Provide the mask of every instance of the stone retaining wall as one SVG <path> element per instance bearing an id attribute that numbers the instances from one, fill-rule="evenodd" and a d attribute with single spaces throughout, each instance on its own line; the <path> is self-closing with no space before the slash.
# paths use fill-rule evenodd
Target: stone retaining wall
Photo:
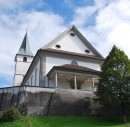
<path id="1" fill-rule="evenodd" d="M 8 108 L 12 106 L 20 107 L 25 113 L 23 114 L 30 115 L 42 115 L 46 116 L 53 115 L 91 115 L 96 114 L 96 110 L 99 106 L 94 103 L 93 101 L 94 95 L 92 91 L 82 91 L 78 90 L 60 89 L 56 88 L 56 89 L 47 88 L 43 88 L 31 87 L 23 86 L 25 87 L 16 87 L 18 88 L 12 87 L 8 88 L 8 90 L 1 90 L 0 88 L 0 111 L 3 111 Z"/>

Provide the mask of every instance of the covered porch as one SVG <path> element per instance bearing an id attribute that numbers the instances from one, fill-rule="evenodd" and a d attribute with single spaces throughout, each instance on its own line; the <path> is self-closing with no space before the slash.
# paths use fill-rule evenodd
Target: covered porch
<path id="1" fill-rule="evenodd" d="M 47 87 L 49 87 L 65 89 L 82 90 L 93 91 L 95 90 L 98 82 L 98 76 L 100 72 L 95 70 L 80 66 L 74 65 L 62 65 L 64 66 L 59 66 L 53 67 L 49 73 L 48 72 L 47 79 Z"/>

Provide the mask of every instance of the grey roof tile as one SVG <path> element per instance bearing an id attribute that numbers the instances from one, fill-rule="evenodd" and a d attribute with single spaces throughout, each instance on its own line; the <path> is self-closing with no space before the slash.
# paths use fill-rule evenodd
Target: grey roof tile
<path id="1" fill-rule="evenodd" d="M 19 50 L 18 53 L 19 54 L 24 55 L 33 56 L 32 52 L 31 52 L 28 38 L 27 33 L 26 31 L 26 33 L 23 40 Z"/>

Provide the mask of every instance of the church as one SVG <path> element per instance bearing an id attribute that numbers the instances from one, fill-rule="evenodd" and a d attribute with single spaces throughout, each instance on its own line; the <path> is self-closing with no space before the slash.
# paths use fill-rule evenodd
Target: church
<path id="1" fill-rule="evenodd" d="M 49 43 L 42 47 L 38 50 L 35 56 L 32 54 L 29 43 L 27 32 L 26 33 L 22 43 L 18 52 L 15 57 L 15 70 L 14 77 L 13 82 L 14 80 L 14 86 L 12 87 L 0 89 L 0 103 L 1 101 L 0 109 L 1 111 L 5 109 L 5 107 L 14 106 L 22 106 L 26 104 L 27 109 L 26 114 L 31 115 L 81 115 L 96 114 L 96 105 L 93 101 L 94 96 L 94 92 L 96 89 L 102 64 L 104 60 L 104 58 L 90 43 L 80 32 L 77 28 L 73 25 L 62 33 Z M 8 106 L 3 107 L 6 102 Z M 11 96 L 7 98 L 10 94 Z"/>
<path id="2" fill-rule="evenodd" d="M 16 64 L 14 78 L 14 86 L 24 85 L 33 86 L 38 86 L 48 88 L 54 88 L 69 89 L 88 90 L 93 91 L 96 86 L 98 75 L 100 72 L 100 68 L 102 63 L 104 59 L 102 55 L 92 46 L 78 30 L 75 26 L 72 26 L 57 37 L 49 43 L 38 50 L 35 56 L 33 56 L 32 52 L 31 52 L 27 35 L 27 32 L 24 38 L 20 48 L 17 54 L 16 55 L 15 60 Z"/>

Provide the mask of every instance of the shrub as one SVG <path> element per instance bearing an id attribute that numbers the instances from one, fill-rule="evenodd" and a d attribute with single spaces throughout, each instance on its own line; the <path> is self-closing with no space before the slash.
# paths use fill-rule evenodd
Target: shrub
<path id="1" fill-rule="evenodd" d="M 13 107 L 12 107 L 8 109 L 2 114 L 2 120 L 5 121 L 14 121 L 20 118 L 20 114 L 17 108 Z"/>

